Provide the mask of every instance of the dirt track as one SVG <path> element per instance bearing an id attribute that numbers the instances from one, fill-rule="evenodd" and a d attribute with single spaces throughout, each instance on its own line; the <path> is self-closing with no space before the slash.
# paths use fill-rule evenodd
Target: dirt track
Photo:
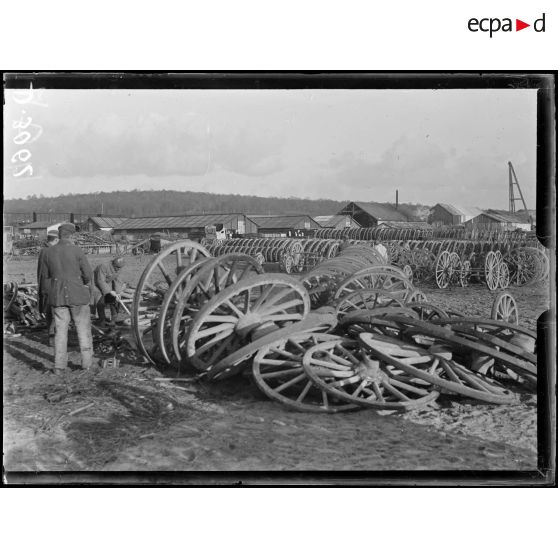
<path id="1" fill-rule="evenodd" d="M 115 370 L 103 370 L 95 376 L 83 376 L 78 369 L 79 356 L 75 338 L 70 357 L 74 368 L 63 380 L 44 371 L 52 362 L 52 350 L 47 345 L 46 332 L 37 331 L 4 340 L 4 464 L 7 471 L 184 470 L 347 470 L 359 471 L 396 470 L 524 470 L 536 467 L 536 397 L 523 395 L 519 405 L 502 407 L 443 397 L 440 401 L 441 408 L 410 412 L 404 416 L 381 414 L 368 410 L 337 415 L 321 415 L 291 412 L 281 405 L 267 399 L 245 378 L 235 378 L 225 384 L 206 385 L 194 382 L 159 381 L 173 372 L 155 370 L 146 366 L 127 365 Z M 430 302 L 488 318 L 493 295 L 483 286 L 445 292 L 425 289 Z M 537 317 L 549 304 L 545 291 L 531 289 L 509 289 L 518 301 L 522 325 L 533 328 Z M 10 262 L 7 278 L 33 280 L 35 261 Z M 132 284 L 146 261 L 133 261 L 126 269 Z"/>

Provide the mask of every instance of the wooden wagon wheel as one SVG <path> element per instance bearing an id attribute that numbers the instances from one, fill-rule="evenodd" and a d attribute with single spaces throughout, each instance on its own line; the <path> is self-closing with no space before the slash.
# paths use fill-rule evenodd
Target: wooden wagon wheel
<path id="1" fill-rule="evenodd" d="M 384 308 L 390 306 L 395 306 L 402 307 L 403 303 L 401 299 L 393 296 L 391 292 L 378 289 L 360 289 L 350 293 L 338 300 L 335 309 L 336 314 L 339 319 L 348 313 L 357 310 L 371 310 L 377 308 Z"/>
<path id="2" fill-rule="evenodd" d="M 435 278 L 437 286 L 441 289 L 445 289 L 449 286 L 452 274 L 452 261 L 451 254 L 447 251 L 443 250 L 439 255 L 436 260 L 435 267 Z"/>
<path id="3" fill-rule="evenodd" d="M 185 288 L 188 288 L 193 277 L 196 273 L 207 261 L 206 259 L 201 259 L 184 268 L 178 275 L 165 293 L 160 309 L 155 326 L 154 335 L 160 354 L 165 362 L 171 363 L 173 336 L 174 329 L 182 329 L 187 326 L 182 322 L 179 326 L 173 325 L 173 314 Z M 175 352 L 175 358 L 180 361 L 180 354 Z"/>
<path id="4" fill-rule="evenodd" d="M 338 299 L 356 290 L 373 288 L 391 292 L 393 296 L 398 296 L 403 299 L 413 288 L 412 284 L 399 268 L 386 265 L 378 265 L 365 268 L 349 277 L 340 284 L 333 298 Z"/>
<path id="5" fill-rule="evenodd" d="M 315 333 L 293 335 L 265 346 L 258 351 L 254 358 L 252 372 L 255 382 L 262 392 L 272 399 L 276 400 L 297 411 L 329 413 L 357 410 L 362 408 L 357 405 L 351 404 L 330 394 L 312 381 L 305 372 L 302 363 L 303 356 L 309 348 L 323 342 L 343 339 L 337 336 Z"/>
<path id="6" fill-rule="evenodd" d="M 420 320 L 430 321 L 436 319 L 444 318 L 448 318 L 448 314 L 440 308 L 432 304 L 426 302 L 412 301 L 406 303 L 406 306 L 414 310 Z"/>
<path id="7" fill-rule="evenodd" d="M 200 370 L 207 370 L 216 365 L 218 361 L 235 351 L 248 340 L 255 329 L 261 326 L 280 328 L 293 322 L 302 321 L 310 309 L 310 301 L 306 289 L 296 280 L 283 274 L 264 274 L 266 275 L 246 279 L 230 286 L 214 297 L 198 312 L 190 327 L 186 345 L 186 351 L 191 363 Z"/>
<path id="8" fill-rule="evenodd" d="M 493 251 L 489 251 L 485 257 L 484 274 L 485 281 L 490 291 L 498 288 L 499 282 L 500 266 L 500 262 L 497 254 Z"/>
<path id="9" fill-rule="evenodd" d="M 316 385 L 333 396 L 345 401 L 365 407 L 380 409 L 407 410 L 424 406 L 435 400 L 440 393 L 432 390 L 430 385 L 420 385 L 413 376 L 385 365 L 372 356 L 371 350 L 355 341 L 346 339 L 323 342 L 308 349 L 303 358 L 303 366 L 306 373 Z"/>
<path id="10" fill-rule="evenodd" d="M 501 343 L 488 342 L 487 334 L 479 330 L 474 338 L 467 335 L 467 330 L 461 329 L 459 333 L 442 326 L 451 324 L 453 328 L 458 328 L 457 323 L 470 324 L 471 333 L 482 324 L 483 329 L 487 327 L 489 332 L 496 328 L 501 331 L 505 330 L 516 331 L 523 337 L 525 329 L 508 323 L 491 320 L 479 320 L 475 318 L 454 318 L 435 320 L 431 322 L 421 322 L 403 315 L 394 315 L 389 318 L 405 330 L 405 335 L 424 335 L 441 340 L 453 346 L 465 356 L 470 357 L 475 354 L 491 357 L 495 363 L 495 367 L 506 372 L 512 379 L 525 382 L 532 387 L 536 387 L 536 362 L 532 362 L 534 354 L 525 349 L 518 354 L 517 348 L 522 346 L 510 339 L 511 344 L 516 344 L 515 348 L 503 346 L 507 351 L 500 348 Z"/>
<path id="11" fill-rule="evenodd" d="M 233 284 L 256 275 L 260 275 L 264 273 L 262 266 L 258 264 L 256 260 L 247 254 L 231 253 L 204 261 L 194 269 L 192 274 L 184 285 L 176 302 L 171 322 L 170 340 L 174 356 L 178 362 L 182 360 L 184 349 L 189 333 L 189 327 L 193 318 L 200 309 L 217 294 Z"/>
<path id="12" fill-rule="evenodd" d="M 506 263 L 502 261 L 499 265 L 499 288 L 505 289 L 509 286 L 510 278 L 509 269 Z"/>
<path id="13" fill-rule="evenodd" d="M 242 371 L 246 362 L 263 347 L 271 343 L 282 341 L 294 335 L 317 333 L 329 334 L 337 325 L 337 320 L 334 314 L 330 312 L 319 312 L 309 312 L 303 320 L 291 323 L 281 328 L 271 326 L 268 322 L 255 329 L 251 335 L 252 339 L 216 362 L 206 373 L 208 380 L 220 380 L 232 377 Z"/>
<path id="14" fill-rule="evenodd" d="M 462 263 L 459 275 L 459 282 L 462 287 L 468 286 L 471 275 L 471 264 L 469 260 L 464 260 Z"/>
<path id="15" fill-rule="evenodd" d="M 517 303 L 512 295 L 508 293 L 500 293 L 494 301 L 491 312 L 491 319 L 502 321 L 518 325 L 519 321 Z"/>
<path id="16" fill-rule="evenodd" d="M 467 368 L 451 359 L 451 352 L 449 356 L 443 349 L 439 352 L 435 349 L 427 350 L 391 337 L 368 333 L 360 333 L 359 340 L 367 346 L 375 357 L 384 363 L 411 376 L 438 387 L 464 396 L 474 398 L 488 403 L 501 404 L 507 404 L 517 402 L 517 397 L 497 382 Z"/>
<path id="17" fill-rule="evenodd" d="M 162 360 L 155 339 L 155 328 L 160 308 L 166 292 L 174 280 L 184 267 L 192 264 L 201 258 L 205 258 L 210 256 L 209 252 L 198 244 L 189 240 L 182 240 L 164 247 L 148 264 L 140 277 L 134 296 L 132 310 L 132 327 L 137 347 L 151 363 Z"/>

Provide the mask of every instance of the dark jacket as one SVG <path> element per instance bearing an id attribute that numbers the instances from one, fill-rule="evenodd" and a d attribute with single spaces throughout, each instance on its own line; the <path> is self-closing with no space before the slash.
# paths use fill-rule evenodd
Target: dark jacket
<path id="1" fill-rule="evenodd" d="M 101 264 L 95 268 L 94 277 L 95 286 L 101 291 L 102 295 L 105 295 L 114 290 L 118 295 L 122 291 L 123 283 L 119 276 L 120 270 L 119 268 L 115 268 L 112 263 L 104 263 L 106 264 Z"/>
<path id="2" fill-rule="evenodd" d="M 90 292 L 89 285 L 92 280 L 92 272 L 89 262 L 81 249 L 66 239 L 61 239 L 57 244 L 41 251 L 38 268 L 39 290 L 44 293 L 48 293 L 48 301 L 51 306 L 75 306 L 88 305 L 90 301 Z"/>

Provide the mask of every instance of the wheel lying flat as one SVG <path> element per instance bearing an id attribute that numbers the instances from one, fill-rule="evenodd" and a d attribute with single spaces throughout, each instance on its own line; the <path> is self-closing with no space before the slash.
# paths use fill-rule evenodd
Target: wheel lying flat
<path id="1" fill-rule="evenodd" d="M 269 397 L 280 402 L 297 411 L 329 413 L 357 410 L 362 406 L 348 403 L 344 400 L 333 396 L 326 390 L 315 384 L 305 372 L 302 362 L 303 356 L 309 348 L 326 341 L 341 340 L 341 337 L 326 334 L 313 333 L 294 335 L 267 345 L 260 349 L 255 356 L 252 369 L 253 377 L 260 390 Z"/>
<path id="2" fill-rule="evenodd" d="M 435 353 L 435 349 L 425 350 L 413 344 L 409 344 L 390 337 L 367 333 L 361 333 L 359 338 L 371 351 L 374 356 L 384 363 L 411 376 L 449 391 L 455 393 L 490 403 L 501 404 L 513 403 L 517 401 L 516 396 L 494 380 L 490 379 L 479 373 L 471 371 L 451 359 L 451 353 L 447 354 L 444 350 Z"/>
<path id="3" fill-rule="evenodd" d="M 282 328 L 293 322 L 301 321 L 308 313 L 310 306 L 309 294 L 299 281 L 283 274 L 264 274 L 266 275 L 243 280 L 225 289 L 209 301 L 197 314 L 190 327 L 186 345 L 187 356 L 195 367 L 201 370 L 208 370 L 222 359 L 237 350 L 249 340 L 254 330 L 263 326 L 269 329 Z"/>
<path id="4" fill-rule="evenodd" d="M 403 372 L 395 372 L 372 357 L 371 352 L 356 341 L 345 339 L 323 342 L 308 349 L 303 358 L 304 369 L 313 382 L 323 390 L 338 398 L 354 404 L 377 409 L 406 410 L 424 406 L 436 399 L 439 392 L 431 390 L 431 385 L 419 385 L 415 378 Z"/>
<path id="5" fill-rule="evenodd" d="M 324 313 L 315 311 L 308 314 L 303 320 L 292 323 L 282 328 L 270 328 L 268 323 L 263 325 L 263 330 L 256 329 L 252 335 L 253 340 L 243 345 L 218 361 L 207 373 L 208 380 L 220 380 L 228 378 L 242 372 L 245 363 L 261 348 L 271 343 L 283 341 L 291 336 L 315 333 L 328 333 L 338 324 L 334 313 Z"/>
<path id="6" fill-rule="evenodd" d="M 181 271 L 186 267 L 201 259 L 209 257 L 209 252 L 197 243 L 186 239 L 167 245 L 150 261 L 140 277 L 134 296 L 132 310 L 132 327 L 137 346 L 149 361 L 153 363 L 165 361 L 160 354 L 155 335 L 155 329 L 161 305 L 168 289 Z"/>

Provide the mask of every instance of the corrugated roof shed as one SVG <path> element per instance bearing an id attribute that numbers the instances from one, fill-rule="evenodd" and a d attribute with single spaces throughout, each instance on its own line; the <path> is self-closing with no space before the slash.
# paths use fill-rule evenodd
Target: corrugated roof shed
<path id="1" fill-rule="evenodd" d="M 239 216 L 245 218 L 243 214 L 199 214 L 197 215 L 189 215 L 169 217 L 149 217 L 129 218 L 119 224 L 117 228 L 123 230 L 145 229 L 154 230 L 189 228 L 196 228 L 223 223 L 226 223 Z"/>
<path id="2" fill-rule="evenodd" d="M 521 223 L 528 224 L 529 220 L 528 216 L 517 213 L 510 213 L 509 211 L 499 210 L 494 210 L 490 209 L 481 213 L 488 216 L 492 218 L 497 221 L 511 223 Z"/>
<path id="3" fill-rule="evenodd" d="M 100 228 L 117 228 L 120 224 L 128 219 L 127 217 L 115 217 L 103 216 L 101 217 L 95 216 L 89 218 Z"/>
<path id="4" fill-rule="evenodd" d="M 303 228 L 306 221 L 310 222 L 310 228 L 321 228 L 319 224 L 314 219 L 307 215 L 249 215 L 249 218 L 257 224 L 258 228 L 267 229 Z"/>
<path id="5" fill-rule="evenodd" d="M 383 225 L 384 226 L 390 228 L 403 228 L 408 229 L 406 228 L 427 229 L 432 228 L 432 226 L 426 222 L 422 221 L 405 221 L 403 222 L 391 221 Z"/>
<path id="6" fill-rule="evenodd" d="M 452 204 L 442 203 L 437 204 L 453 215 L 460 216 L 473 217 L 478 215 L 482 213 L 482 209 L 476 207 L 470 206 L 459 206 Z"/>
<path id="7" fill-rule="evenodd" d="M 32 229 L 45 229 L 57 224 L 50 221 L 37 221 L 35 222 L 19 226 L 21 227 L 19 228 Z"/>
<path id="8" fill-rule="evenodd" d="M 331 215 L 313 216 L 313 218 L 317 223 L 323 227 L 335 227 L 340 224 L 344 225 L 348 217 L 350 222 L 350 226 L 357 226 L 358 224 L 348 215 L 338 215 Z"/>
<path id="9" fill-rule="evenodd" d="M 402 213 L 387 204 L 372 202 L 354 202 L 354 205 L 358 207 L 379 221 L 408 221 L 409 219 Z"/>

